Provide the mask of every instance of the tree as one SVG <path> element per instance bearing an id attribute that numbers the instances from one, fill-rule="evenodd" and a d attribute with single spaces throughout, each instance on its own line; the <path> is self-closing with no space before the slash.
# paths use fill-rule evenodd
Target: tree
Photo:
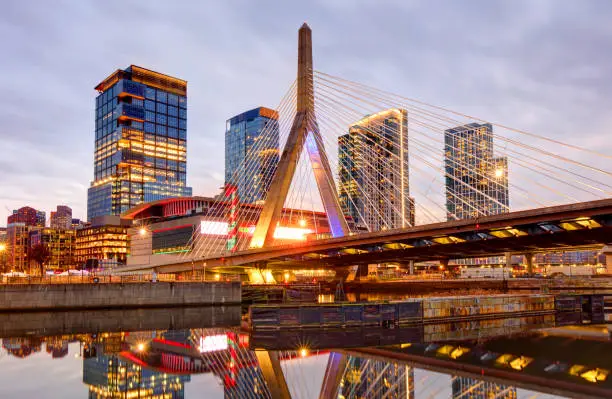
<path id="1" fill-rule="evenodd" d="M 36 262 L 39 266 L 41 272 L 41 276 L 44 276 L 44 263 L 48 261 L 51 256 L 49 249 L 45 244 L 36 244 L 30 248 L 28 255 L 30 259 Z"/>

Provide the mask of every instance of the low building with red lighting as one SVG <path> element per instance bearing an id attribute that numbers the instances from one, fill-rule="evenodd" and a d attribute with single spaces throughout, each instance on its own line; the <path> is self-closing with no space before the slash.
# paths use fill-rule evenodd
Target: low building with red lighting
<path id="1" fill-rule="evenodd" d="M 206 197 L 185 197 L 165 199 L 136 206 L 123 214 L 121 218 L 133 220 L 133 225 L 128 231 L 130 246 L 128 264 L 150 264 L 168 262 L 178 256 L 196 253 L 201 256 L 239 251 L 247 248 L 262 209 L 262 205 L 244 204 Z M 330 232 L 325 212 L 284 208 L 275 235 L 275 244 L 285 244 L 329 236 Z"/>

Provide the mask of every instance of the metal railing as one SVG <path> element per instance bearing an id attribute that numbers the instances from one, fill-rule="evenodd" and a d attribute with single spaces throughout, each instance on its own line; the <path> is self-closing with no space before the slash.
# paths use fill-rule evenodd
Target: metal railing
<path id="1" fill-rule="evenodd" d="M 20 277 L 4 276 L 0 276 L 0 285 L 17 285 L 40 284 L 83 284 L 118 283 L 143 283 L 166 282 L 203 282 L 203 278 L 194 278 L 171 274 L 158 274 L 154 276 L 150 274 L 139 273 L 140 274 L 107 275 L 67 275 L 33 276 Z M 216 280 L 206 280 L 210 282 Z"/>

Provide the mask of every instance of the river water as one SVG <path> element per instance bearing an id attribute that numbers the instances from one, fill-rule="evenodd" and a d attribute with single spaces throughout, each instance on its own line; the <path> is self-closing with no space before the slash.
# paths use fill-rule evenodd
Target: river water
<path id="1" fill-rule="evenodd" d="M 318 398 L 325 380 L 329 391 L 328 398 L 507 398 L 612 397 L 612 385 L 608 374 L 612 344 L 607 326 L 556 326 L 554 319 L 543 317 L 456 323 L 425 326 L 418 325 L 391 329 L 374 328 L 349 330 L 271 331 L 248 333 L 236 325 L 220 326 L 228 320 L 220 317 L 221 323 L 207 321 L 185 328 L 168 328 L 167 319 L 180 326 L 184 321 L 184 310 L 167 309 L 163 318 L 158 310 L 154 316 L 160 320 L 158 328 L 150 328 L 156 321 L 146 320 L 147 310 L 141 311 L 139 323 L 146 323 L 146 329 L 132 328 L 127 331 L 120 328 L 94 329 L 84 319 L 46 329 L 31 320 L 22 326 L 15 323 L 11 329 L 13 336 L 3 337 L 0 352 L 0 398 L 148 398 L 152 399 L 203 398 L 261 398 L 282 397 L 283 390 L 276 387 L 278 382 L 266 378 L 269 369 L 260 366 L 277 360 L 291 398 Z M 104 320 L 95 312 L 84 312 L 82 318 Z M 98 325 L 115 325 L 107 318 Z M 329 382 L 338 375 L 336 385 Z"/>

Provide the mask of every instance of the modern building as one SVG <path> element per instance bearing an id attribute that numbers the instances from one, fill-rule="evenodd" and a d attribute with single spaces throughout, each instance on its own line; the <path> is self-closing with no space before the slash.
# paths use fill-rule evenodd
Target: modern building
<path id="1" fill-rule="evenodd" d="M 79 229 L 76 232 L 75 256 L 77 264 L 89 268 L 112 268 L 126 263 L 129 245 L 127 231 L 132 221 L 121 220 L 119 216 L 104 216 L 94 218 L 90 226 Z"/>
<path id="2" fill-rule="evenodd" d="M 506 157 L 496 157 L 494 153 L 494 138 L 492 125 L 487 123 L 483 124 L 472 123 L 463 126 L 459 126 L 445 131 L 445 164 L 446 196 L 447 220 L 455 220 L 493 215 L 509 212 L 508 165 Z"/>
<path id="3" fill-rule="evenodd" d="M 46 215 L 44 211 L 39 211 L 29 206 L 25 206 L 17 210 L 13 210 L 12 215 L 9 215 L 7 219 L 7 225 L 13 223 L 22 223 L 28 226 L 32 226 L 45 227 L 46 219 Z"/>
<path id="4" fill-rule="evenodd" d="M 412 367 L 400 364 L 349 356 L 346 369 L 339 386 L 338 398 L 377 398 L 414 399 L 414 371 Z"/>
<path id="5" fill-rule="evenodd" d="M 63 205 L 58 205 L 55 211 L 51 211 L 50 216 L 50 227 L 54 229 L 72 229 L 72 210 L 70 207 Z"/>
<path id="6" fill-rule="evenodd" d="M 22 222 L 15 222 L 7 224 L 6 245 L 4 260 L 4 265 L 6 270 L 23 271 L 28 271 L 29 269 L 28 254 L 29 242 L 29 232 L 32 227 Z"/>
<path id="7" fill-rule="evenodd" d="M 88 220 L 105 215 L 118 215 L 141 203 L 170 197 L 191 196 L 191 189 L 186 184 L 187 110 L 187 81 L 132 65 L 124 70 L 117 70 L 95 87 L 99 94 L 96 99 L 94 177 L 88 192 Z"/>
<path id="8" fill-rule="evenodd" d="M 243 203 L 256 203 L 264 200 L 279 162 L 279 125 L 278 120 L 279 116 L 277 111 L 263 107 L 259 107 L 235 116 L 227 121 L 225 136 L 225 184 L 237 187 L 239 201 Z"/>
<path id="9" fill-rule="evenodd" d="M 409 167 L 407 113 L 404 109 L 392 108 L 363 118 L 351 126 L 348 133 L 338 138 L 339 150 L 339 199 L 344 213 L 354 219 L 356 227 L 373 231 L 415 226 L 415 209 L 414 202 L 409 193 Z"/>
<path id="10" fill-rule="evenodd" d="M 5 272 L 6 267 L 7 263 L 7 246 L 8 248 L 7 242 L 8 238 L 7 237 L 7 228 L 3 227 L 0 227 L 0 273 Z"/>
<path id="11" fill-rule="evenodd" d="M 500 384 L 488 381 L 480 380 L 466 377 L 454 376 L 452 380 L 452 399 L 486 399 L 490 398 L 503 399 L 517 399 L 517 391 L 515 387 Z"/>
<path id="12" fill-rule="evenodd" d="M 29 248 L 42 244 L 46 246 L 49 250 L 50 258 L 44 263 L 45 269 L 50 270 L 62 269 L 63 270 L 73 268 L 76 264 L 75 254 L 76 240 L 76 231 L 63 228 L 40 228 L 29 231 Z"/>
<path id="13" fill-rule="evenodd" d="M 140 205 L 123 214 L 123 218 L 133 220 L 133 226 L 129 230 L 130 254 L 127 264 L 154 264 L 172 260 L 177 256 L 185 255 L 193 251 L 199 251 L 203 254 L 218 254 L 247 248 L 255 228 L 255 222 L 264 206 L 249 204 L 238 204 L 236 211 L 238 215 L 236 228 L 231 229 L 226 216 L 226 203 L 218 199 L 202 197 L 167 199 Z M 330 236 L 328 222 L 325 213 L 284 208 L 281 216 L 281 220 L 275 234 L 275 244 L 304 241 L 318 237 Z"/>

